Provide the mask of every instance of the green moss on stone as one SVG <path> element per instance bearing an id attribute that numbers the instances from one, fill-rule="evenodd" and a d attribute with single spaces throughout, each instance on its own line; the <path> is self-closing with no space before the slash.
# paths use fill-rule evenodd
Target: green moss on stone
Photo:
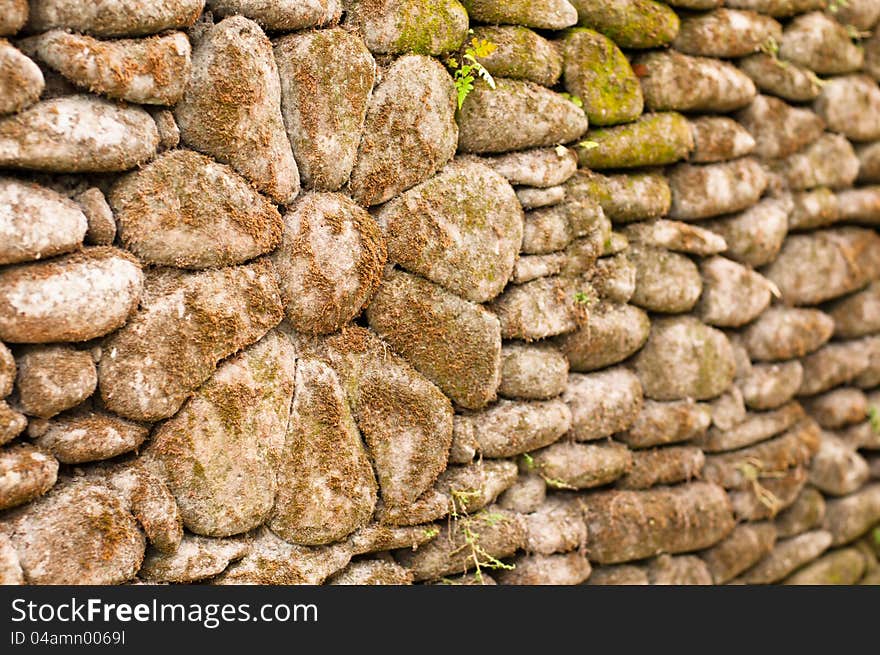
<path id="1" fill-rule="evenodd" d="M 581 146 L 577 148 L 580 166 L 594 169 L 627 168 L 670 164 L 685 158 L 693 147 L 693 140 L 688 122 L 682 115 L 672 112 L 666 113 L 646 114 L 634 122 L 604 129 L 589 130 L 585 139 L 597 145 L 589 147 Z"/>
<path id="2" fill-rule="evenodd" d="M 655 48 L 669 43 L 677 36 L 679 29 L 679 19 L 675 12 L 666 5 L 650 0 L 571 0 L 579 16 L 579 25 L 592 28 L 606 35 L 623 48 Z"/>
<path id="3" fill-rule="evenodd" d="M 641 114 L 643 107 L 643 98 L 640 84 L 624 54 L 610 39 L 590 29 L 578 28 L 568 31 L 564 39 L 564 79 L 567 92 L 582 99 L 584 111 L 593 125 L 611 125 L 631 121 Z"/>

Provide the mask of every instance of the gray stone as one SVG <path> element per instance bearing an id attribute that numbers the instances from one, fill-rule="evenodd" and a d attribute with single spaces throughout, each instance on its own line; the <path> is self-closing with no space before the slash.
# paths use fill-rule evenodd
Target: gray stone
<path id="1" fill-rule="evenodd" d="M 498 77 L 493 90 L 485 81 L 478 81 L 463 103 L 458 115 L 459 132 L 458 147 L 461 152 L 482 153 L 495 153 L 547 146 L 574 141 L 586 132 L 588 125 L 587 117 L 580 108 L 562 96 L 532 82 Z"/>
<path id="2" fill-rule="evenodd" d="M 862 50 L 853 43 L 845 27 L 830 17 L 819 11 L 815 11 L 794 18 L 786 27 L 779 45 L 779 57 L 821 74 L 837 74 L 854 72 L 862 66 L 864 56 Z"/>
<path id="3" fill-rule="evenodd" d="M 99 387 L 103 402 L 108 409 L 124 417 L 136 420 L 152 421 L 172 416 L 191 393 L 210 377 L 219 361 L 259 339 L 282 319 L 282 309 L 274 270 L 268 262 L 260 260 L 250 265 L 190 273 L 169 269 L 153 272 L 146 284 L 139 310 L 123 328 L 111 336 L 104 344 L 99 365 Z M 144 352 L 150 352 L 150 358 L 143 358 Z"/>
<path id="4" fill-rule="evenodd" d="M 419 371 L 433 382 L 457 404 L 467 409 L 479 409 L 495 398 L 501 375 L 501 347 L 502 327 L 497 317 L 479 305 L 461 298 L 428 281 L 401 271 L 389 271 L 366 313 L 370 326 Z"/>
<path id="5" fill-rule="evenodd" d="M 641 55 L 635 59 L 635 65 L 645 73 L 640 78 L 646 106 L 653 111 L 673 111 L 719 113 L 729 112 L 749 104 L 756 94 L 756 87 L 749 77 L 728 62 L 702 57 L 693 57 L 670 50 Z"/>
<path id="6" fill-rule="evenodd" d="M 423 276 L 468 300 L 485 303 L 501 293 L 511 275 L 523 238 L 523 215 L 513 189 L 502 176 L 480 163 L 457 161 L 448 165 L 432 178 L 412 188 L 384 205 L 375 215 L 386 237 L 389 259 L 406 269 Z"/>
<path id="7" fill-rule="evenodd" d="M 43 258 L 76 250 L 81 245 L 87 229 L 86 217 L 77 205 L 60 194 L 47 188 L 10 178 L 0 178 L 0 224 L 0 264 L 10 264 Z"/>
<path id="8" fill-rule="evenodd" d="M 297 330 L 311 335 L 337 331 L 360 313 L 378 289 L 386 259 L 386 248 L 381 229 L 370 214 L 344 194 L 315 192 L 302 195 L 284 216 L 281 243 L 270 256 L 275 268 L 287 320 Z"/>
<path id="9" fill-rule="evenodd" d="M 75 95 L 42 101 L 15 115 L 0 119 L 0 166 L 72 173 L 101 172 L 115 172 L 130 169 L 148 160 L 155 154 L 158 143 L 158 132 L 155 123 L 145 110 L 132 106 L 123 107 L 91 96 Z"/>
<path id="10" fill-rule="evenodd" d="M 63 341 L 84 341 L 104 335 L 120 327 L 137 306 L 143 283 L 143 276 L 140 265 L 133 256 L 113 248 L 94 247 L 42 263 L 20 264 L 0 271 L 0 339 L 14 343 L 46 343 Z"/>
<path id="11" fill-rule="evenodd" d="M 83 34 L 73 34 L 60 30 L 53 30 L 23 41 L 22 46 L 78 87 L 115 99 L 143 104 L 162 105 L 174 105 L 182 98 L 190 73 L 191 63 L 191 45 L 185 33 L 179 32 L 147 38 L 104 41 Z"/>
<path id="12" fill-rule="evenodd" d="M 724 333 L 704 325 L 694 317 L 682 317 L 659 319 L 653 322 L 649 339 L 635 361 L 636 370 L 647 397 L 657 400 L 678 400 L 691 397 L 700 400 L 714 398 L 725 391 L 733 381 L 735 370 L 733 350 Z"/>
<path id="13" fill-rule="evenodd" d="M 747 157 L 729 162 L 702 165 L 680 164 L 673 168 L 668 178 L 672 196 L 672 202 L 669 214 L 670 218 L 687 221 L 703 219 L 746 209 L 758 201 L 767 186 L 767 177 L 762 167 L 756 159 Z"/>
<path id="14" fill-rule="evenodd" d="M 147 263 L 194 269 L 212 268 L 242 263 L 274 249 L 280 243 L 283 224 L 276 208 L 232 168 L 190 150 L 176 149 L 165 153 L 142 168 L 125 176 L 111 188 L 109 201 L 117 219 L 120 239 L 125 247 Z"/>
<path id="15" fill-rule="evenodd" d="M 615 367 L 586 375 L 575 373 L 569 375 L 568 384 L 562 398 L 571 408 L 572 421 L 570 435 L 578 441 L 589 441 L 603 438 L 630 428 L 642 409 L 642 390 L 638 378 L 628 369 L 621 367 Z"/>
<path id="16" fill-rule="evenodd" d="M 557 340 L 557 344 L 569 360 L 572 370 L 582 372 L 596 370 L 623 361 L 642 347 L 647 340 L 650 328 L 650 322 L 646 313 L 638 308 L 630 305 L 611 303 L 601 303 L 592 308 L 589 325 Z"/>
<path id="17" fill-rule="evenodd" d="M 278 70 L 273 54 L 271 42 L 256 23 L 241 16 L 232 16 L 209 28 L 195 46 L 192 57 L 192 72 L 183 98 L 175 107 L 174 113 L 184 143 L 230 165 L 278 203 L 289 203 L 297 196 L 300 186 L 299 172 L 285 130 L 281 110 L 281 90 Z"/>
<path id="18" fill-rule="evenodd" d="M 338 190 L 348 179 L 354 165 L 366 114 L 368 101 L 376 76 L 376 64 L 364 44 L 358 37 L 340 29 L 330 29 L 283 36 L 274 42 L 274 55 L 277 63 L 281 88 L 281 111 L 302 183 L 306 187 L 324 191 Z M 343 87 L 344 95 L 338 95 Z"/>
<path id="19" fill-rule="evenodd" d="M 428 56 L 408 55 L 399 58 L 382 72 L 381 80 L 373 90 L 368 104 L 363 133 L 350 181 L 351 196 L 361 204 L 373 205 L 385 202 L 401 192 L 427 179 L 452 159 L 460 135 L 455 120 L 455 88 L 451 79 L 441 64 Z"/>

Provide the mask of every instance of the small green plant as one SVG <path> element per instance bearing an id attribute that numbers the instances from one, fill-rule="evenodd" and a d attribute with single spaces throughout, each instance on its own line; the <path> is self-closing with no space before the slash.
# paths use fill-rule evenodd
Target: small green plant
<path id="1" fill-rule="evenodd" d="M 830 0 L 828 4 L 828 9 L 830 13 L 834 14 L 838 13 L 841 9 L 849 6 L 849 0 Z"/>
<path id="2" fill-rule="evenodd" d="M 559 94 L 566 99 L 576 106 L 581 109 L 584 107 L 582 99 L 579 96 L 567 93 L 568 92 L 563 92 Z"/>
<path id="3" fill-rule="evenodd" d="M 453 489 L 449 492 L 452 498 L 450 512 L 451 527 L 448 534 L 451 540 L 456 530 L 460 530 L 464 542 L 450 554 L 454 555 L 466 549 L 467 559 L 474 565 L 476 581 L 483 584 L 483 569 L 498 570 L 512 570 L 516 566 L 512 564 L 506 564 L 490 554 L 480 543 L 480 535 L 476 528 L 478 522 L 492 527 L 505 518 L 502 514 L 484 511 L 472 517 L 467 511 L 467 504 L 473 499 L 482 495 L 480 490 L 461 490 Z"/>
<path id="4" fill-rule="evenodd" d="M 575 292 L 574 298 L 576 303 L 589 306 L 592 302 L 592 298 L 588 293 L 581 291 Z"/>
<path id="5" fill-rule="evenodd" d="M 864 38 L 871 36 L 871 31 L 863 31 L 859 30 L 856 26 L 849 24 L 845 26 L 845 28 L 849 36 L 852 41 L 859 41 Z"/>
<path id="6" fill-rule="evenodd" d="M 490 55 L 497 49 L 497 45 L 485 39 L 479 39 L 472 37 L 460 60 L 452 56 L 446 59 L 446 65 L 454 71 L 453 79 L 457 93 L 457 102 L 460 110 L 464 101 L 474 88 L 474 83 L 478 77 L 483 79 L 492 90 L 496 87 L 494 79 L 487 69 L 478 61 L 477 57 L 486 57 Z M 472 29 L 468 33 L 473 34 Z"/>
<path id="7" fill-rule="evenodd" d="M 775 59 L 778 57 L 779 45 L 775 38 L 771 36 L 760 46 L 759 50 L 765 54 Z"/>
<path id="8" fill-rule="evenodd" d="M 577 487 L 563 480 L 556 478 L 552 478 L 541 475 L 544 481 L 547 486 L 554 489 L 567 490 L 577 490 Z"/>
<path id="9" fill-rule="evenodd" d="M 776 471 L 768 471 L 764 470 L 764 463 L 759 459 L 750 457 L 745 459 L 736 466 L 737 470 L 742 474 L 746 481 L 751 487 L 753 492 L 760 503 L 764 505 L 769 510 L 771 517 L 775 516 L 782 507 L 782 501 L 773 492 L 762 485 L 761 478 L 780 478 L 784 476 L 784 472 Z"/>
<path id="10" fill-rule="evenodd" d="M 876 545 L 880 546 L 880 526 L 873 528 L 872 535 L 872 537 Z"/>
<path id="11" fill-rule="evenodd" d="M 578 147 L 588 150 L 594 149 L 599 147 L 599 143 L 595 141 L 589 140 L 585 140 L 578 143 Z"/>
<path id="12" fill-rule="evenodd" d="M 880 434 L 880 408 L 876 405 L 871 405 L 868 409 L 868 413 L 867 413 L 871 429 L 876 434 Z"/>
<path id="13" fill-rule="evenodd" d="M 435 537 L 439 534 L 439 529 L 433 526 L 425 529 L 424 534 L 425 538 L 429 539 L 433 539 Z"/>
<path id="14" fill-rule="evenodd" d="M 527 470 L 534 471 L 540 476 L 549 487 L 556 489 L 574 490 L 577 488 L 565 481 L 557 478 L 552 478 L 544 475 L 540 470 L 535 470 L 539 468 L 531 454 L 525 453 L 521 455 Z"/>

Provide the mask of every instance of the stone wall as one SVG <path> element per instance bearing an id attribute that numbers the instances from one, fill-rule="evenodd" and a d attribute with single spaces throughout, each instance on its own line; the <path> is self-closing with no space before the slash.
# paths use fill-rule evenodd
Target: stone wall
<path id="1" fill-rule="evenodd" d="M 880 581 L 880 351 L 880 164 L 880 0 L 651 0 L 138 0 L 0 0 L 0 399 L 0 581 L 8 583 L 401 583 L 598 584 L 847 583 Z M 469 48 L 492 78 L 456 85 Z"/>

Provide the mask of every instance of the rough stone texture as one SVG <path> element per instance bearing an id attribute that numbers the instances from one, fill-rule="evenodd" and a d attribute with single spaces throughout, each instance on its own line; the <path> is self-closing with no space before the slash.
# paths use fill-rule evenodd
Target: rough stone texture
<path id="1" fill-rule="evenodd" d="M 771 162 L 770 169 L 781 177 L 784 182 L 793 190 L 801 190 L 824 186 L 837 189 L 851 185 L 857 177 L 859 169 L 859 161 L 850 143 L 841 135 L 826 133 L 808 147 L 782 160 Z"/>
<path id="2" fill-rule="evenodd" d="M 629 429 L 620 433 L 615 437 L 635 449 L 688 441 L 705 434 L 711 422 L 711 411 L 707 405 L 695 403 L 692 399 L 666 402 L 645 399 L 642 409 Z"/>
<path id="3" fill-rule="evenodd" d="M 661 249 L 632 244 L 628 251 L 628 257 L 635 267 L 636 273 L 635 289 L 631 300 L 633 304 L 650 311 L 662 313 L 679 313 L 686 312 L 693 308 L 702 293 L 702 280 L 696 265 L 686 256 Z"/>
<path id="4" fill-rule="evenodd" d="M 535 28 L 550 29 L 560 29 L 574 25 L 578 19 L 577 10 L 566 0 L 551 0 L 537 4 L 527 0 L 464 0 L 463 3 L 471 19 L 481 22 L 495 24 L 517 24 Z"/>
<path id="5" fill-rule="evenodd" d="M 279 0 L 268 4 L 263 0 L 208 0 L 207 5 L 209 9 L 221 16 L 240 14 L 254 20 L 265 29 L 270 30 L 288 31 L 321 26 L 334 23 L 339 20 L 344 4 L 339 0 L 309 0 L 305 2 L 298 0 Z"/>
<path id="6" fill-rule="evenodd" d="M 724 584 L 755 564 L 771 552 L 776 541 L 777 532 L 772 523 L 739 524 L 727 537 L 716 545 L 700 553 L 701 559 L 706 563 L 715 584 Z"/>
<path id="7" fill-rule="evenodd" d="M 431 176 L 452 158 L 460 134 L 454 119 L 455 105 L 455 90 L 451 79 L 439 63 L 427 57 L 413 55 L 399 58 L 383 72 L 381 80 L 375 87 L 368 103 L 364 129 L 350 183 L 351 194 L 360 204 L 375 205 L 385 201 Z"/>
<path id="8" fill-rule="evenodd" d="M 469 436 L 474 440 L 477 450 L 485 457 L 509 457 L 543 447 L 556 441 L 570 430 L 572 425 L 572 413 L 568 405 L 557 399 L 542 401 L 520 402 L 504 400 L 481 412 L 456 416 L 454 426 L 455 440 L 464 440 Z"/>
<path id="9" fill-rule="evenodd" d="M 798 16 L 791 21 L 785 29 L 779 45 L 779 57 L 821 74 L 838 74 L 852 72 L 859 69 L 863 63 L 864 53 L 851 40 L 849 34 L 844 26 L 825 14 L 817 11 Z"/>
<path id="10" fill-rule="evenodd" d="M 756 52 L 771 39 L 777 42 L 782 38 L 782 28 L 776 21 L 769 17 L 752 12 L 727 9 L 717 9 L 706 13 L 688 17 L 682 20 L 678 34 L 671 44 L 677 50 L 686 54 L 722 58 L 733 58 L 740 57 Z"/>
<path id="11" fill-rule="evenodd" d="M 771 552 L 754 566 L 735 579 L 732 583 L 757 584 L 766 584 L 776 582 L 784 578 L 799 567 L 822 554 L 831 544 L 831 535 L 828 531 L 817 530 L 794 537 L 777 541 Z"/>
<path id="12" fill-rule="evenodd" d="M 610 303 L 601 303 L 592 309 L 588 326 L 558 339 L 557 344 L 568 359 L 573 371 L 585 372 L 606 367 L 624 360 L 642 347 L 648 338 L 651 323 L 645 312 L 631 305 Z"/>
<path id="13" fill-rule="evenodd" d="M 228 536 L 248 531 L 264 522 L 273 508 L 277 478 L 290 485 L 288 470 L 277 470 L 279 458 L 286 451 L 285 434 L 291 414 L 290 402 L 294 391 L 295 351 L 283 335 L 272 332 L 262 340 L 224 363 L 175 416 L 156 430 L 147 451 L 147 457 L 165 479 L 176 499 L 185 525 L 190 531 L 206 536 Z M 290 426 L 295 431 L 307 421 L 296 412 Z"/>
<path id="14" fill-rule="evenodd" d="M 519 26 L 478 26 L 473 28 L 473 39 L 480 41 L 486 40 L 495 45 L 497 49 L 485 56 L 478 56 L 477 60 L 494 76 L 507 78 L 528 80 L 552 88 L 563 73 L 563 57 L 554 44 L 530 29 Z"/>
<path id="15" fill-rule="evenodd" d="M 27 444 L 22 443 L 0 450 L 0 508 L 6 509 L 27 503 L 44 494 L 53 487 L 57 479 L 58 461 L 46 452 Z"/>
<path id="16" fill-rule="evenodd" d="M 729 342 L 722 332 L 706 326 L 693 317 L 659 319 L 654 322 L 647 343 L 635 360 L 636 370 L 647 397 L 657 400 L 678 400 L 690 397 L 699 400 L 712 398 L 721 394 L 732 382 L 735 372 L 733 352 Z"/>
<path id="17" fill-rule="evenodd" d="M 241 16 L 232 16 L 211 27 L 195 46 L 192 55 L 192 71 L 182 101 L 176 105 L 174 113 L 183 142 L 230 165 L 276 202 L 289 204 L 299 192 L 300 182 L 297 166 L 285 131 L 280 107 L 281 91 L 278 70 L 273 55 L 271 43 L 257 24 Z"/>
<path id="18" fill-rule="evenodd" d="M 507 180 L 484 165 L 468 162 L 453 162 L 440 171 L 435 177 L 411 189 L 385 205 L 377 212 L 376 217 L 387 239 L 389 259 L 407 269 L 437 283 L 464 298 L 476 302 L 486 302 L 501 293 L 510 276 L 523 239 L 523 216 L 516 197 Z"/>
<path id="19" fill-rule="evenodd" d="M 50 189 L 11 178 L 1 178 L 0 183 L 0 235 L 2 239 L 0 246 L 0 264 L 11 264 L 39 259 L 75 250 L 82 244 L 88 225 L 86 217 L 77 205 L 63 196 Z"/>
<path id="20" fill-rule="evenodd" d="M 631 244 L 643 243 L 647 245 L 669 250 L 704 256 L 712 255 L 726 251 L 727 245 L 723 237 L 701 227 L 678 221 L 661 219 L 656 221 L 634 223 L 625 227 L 623 233 Z"/>
<path id="21" fill-rule="evenodd" d="M 732 259 L 753 267 L 760 267 L 773 261 L 782 247 L 788 228 L 788 212 L 790 204 L 784 200 L 770 197 L 760 201 L 744 211 L 730 217 L 713 221 L 707 224 L 708 228 L 723 237 L 728 247 L 724 253 Z"/>
<path id="22" fill-rule="evenodd" d="M 806 487 L 798 496 L 793 504 L 783 512 L 777 516 L 774 522 L 777 534 L 781 538 L 795 536 L 818 526 L 822 523 L 825 513 L 825 499 L 819 491 L 811 487 Z"/>
<path id="23" fill-rule="evenodd" d="M 291 542 L 306 545 L 322 545 L 338 541 L 366 524 L 372 515 L 376 501 L 377 487 L 372 468 L 337 376 L 331 368 L 321 361 L 301 359 L 297 362 L 295 389 L 284 444 L 277 456 L 281 464 L 277 470 L 278 484 L 274 507 L 268 525 L 277 535 Z M 320 499 L 312 504 L 303 501 L 307 499 Z"/>
<path id="24" fill-rule="evenodd" d="M 30 2 L 29 29 L 38 33 L 56 28 L 88 33 L 102 37 L 140 36 L 161 32 L 168 29 L 186 27 L 194 23 L 204 6 L 204 0 L 109 0 L 98 5 L 92 2 L 77 0 L 40 0 L 40 2 Z"/>
<path id="25" fill-rule="evenodd" d="M 880 269 L 880 239 L 875 232 L 856 228 L 839 228 L 831 230 L 818 231 L 808 235 L 795 235 L 787 239 L 778 257 L 763 273 L 777 286 L 786 302 L 797 305 L 816 304 L 858 290 L 875 277 Z"/>
<path id="26" fill-rule="evenodd" d="M 671 218 L 688 221 L 697 220 L 743 210 L 754 204 L 760 197 L 767 185 L 767 180 L 763 169 L 756 159 L 744 158 L 730 162 L 702 165 L 680 164 L 669 173 L 669 183 L 672 194 L 672 203 L 669 214 Z"/>
<path id="27" fill-rule="evenodd" d="M 713 112 L 722 113 L 737 109 L 749 104 L 756 94 L 756 88 L 750 78 L 729 63 L 703 57 L 693 57 L 670 50 L 642 55 L 636 58 L 635 63 L 645 74 L 640 78 L 646 106 L 653 111 Z"/>
<path id="28" fill-rule="evenodd" d="M 737 113 L 737 119 L 755 140 L 754 154 L 763 158 L 779 158 L 791 155 L 817 139 L 822 135 L 826 122 L 823 118 L 809 110 L 792 107 L 772 96 L 758 95 L 749 106 Z"/>
<path id="29" fill-rule="evenodd" d="M 0 520 L 0 582 L 176 584 L 570 584 L 877 583 L 880 551 L 871 535 L 880 520 L 880 409 L 880 241 L 880 30 L 875 0 L 552 0 L 270 0 L 0 0 L 0 92 L 0 342 Z"/>
<path id="30" fill-rule="evenodd" d="M 727 495 L 719 486 L 703 482 L 697 482 L 681 486 L 643 491 L 606 491 L 587 496 L 583 503 L 588 532 L 587 552 L 590 559 L 603 564 L 611 564 L 648 557 L 662 552 L 677 553 L 705 548 L 718 542 L 734 529 L 734 521 Z"/>
<path id="31" fill-rule="evenodd" d="M 21 408 L 26 414 L 43 418 L 49 418 L 80 403 L 93 393 L 97 384 L 97 374 L 91 354 L 87 351 L 59 345 L 33 347 L 23 351 L 16 361 L 18 369 L 16 383 L 18 398 Z"/>
<path id="32" fill-rule="evenodd" d="M 104 172 L 122 171 L 143 163 L 155 154 L 159 139 L 156 124 L 147 112 L 135 106 L 123 107 L 86 95 L 74 95 L 42 101 L 18 114 L 0 119 L 0 166 L 71 173 Z"/>
<path id="33" fill-rule="evenodd" d="M 463 6 L 456 0 L 442 0 L 438 2 L 425 2 L 421 0 L 395 0 L 391 2 L 369 1 L 343 4 L 347 10 L 346 22 L 363 33 L 365 42 L 370 51 L 379 54 L 411 52 L 426 55 L 441 55 L 458 49 L 466 39 L 468 30 L 468 16 Z"/>
<path id="34" fill-rule="evenodd" d="M 376 471 L 382 498 L 387 507 L 398 507 L 412 503 L 429 489 L 446 466 L 452 441 L 453 423 L 451 403 L 438 388 L 422 376 L 372 333 L 362 328 L 351 327 L 323 339 L 316 345 L 305 343 L 306 352 L 331 365 L 338 375 Z"/>
<path id="35" fill-rule="evenodd" d="M 743 342 L 753 360 L 765 361 L 784 360 L 802 356 L 814 351 L 828 341 L 833 331 L 833 323 L 827 315 L 817 310 L 774 306 L 764 313 L 743 332 Z"/>
<path id="36" fill-rule="evenodd" d="M 578 302 L 576 294 L 580 292 L 589 294 L 589 285 L 578 285 L 576 280 L 563 277 L 545 277 L 524 284 L 508 287 L 490 306 L 500 321 L 502 337 L 530 340 L 539 339 L 572 331 L 580 325 L 586 324 L 587 310 L 584 303 Z"/>
<path id="37" fill-rule="evenodd" d="M 694 147 L 689 157 L 690 161 L 696 163 L 709 163 L 734 159 L 752 153 L 756 145 L 755 140 L 745 128 L 735 121 L 729 118 L 717 116 L 707 116 L 690 119 L 690 124 L 694 143 Z"/>
<path id="38" fill-rule="evenodd" d="M 628 60 L 612 40 L 590 29 L 578 28 L 568 32 L 563 42 L 564 64 L 564 82 L 567 91 L 582 101 L 584 111 L 592 125 L 611 125 L 632 121 L 642 113 L 643 105 L 642 91 L 638 79 L 632 71 Z"/>
<path id="39" fill-rule="evenodd" d="M 880 331 L 880 283 L 874 282 L 861 291 L 844 298 L 833 305 L 829 314 L 834 321 L 834 332 L 836 336 L 843 338 L 850 338 L 863 336 Z"/>
<path id="40" fill-rule="evenodd" d="M 28 0 L 3 0 L 2 6 L 3 10 L 0 20 L 0 35 L 4 36 L 16 34 L 25 24 L 27 20 L 29 12 L 29 7 Z"/>
<path id="41" fill-rule="evenodd" d="M 281 106 L 284 123 L 304 187 L 325 191 L 335 191 L 348 180 L 355 162 L 370 95 L 376 76 L 376 64 L 361 39 L 340 29 L 331 29 L 284 36 L 275 41 L 274 53 L 281 85 Z"/>
<path id="42" fill-rule="evenodd" d="M 125 247 L 147 263 L 193 269 L 211 268 L 242 263 L 274 249 L 281 240 L 282 222 L 277 210 L 269 201 L 255 191 L 248 182 L 231 168 L 196 152 L 181 149 L 169 151 L 139 170 L 125 176 L 111 188 L 109 202 L 118 223 L 119 237 Z"/>
<path id="43" fill-rule="evenodd" d="M 458 147 L 461 152 L 478 153 L 494 153 L 546 146 L 573 141 L 585 133 L 588 126 L 588 118 L 581 109 L 568 100 L 535 83 L 527 81 L 499 78 L 494 89 L 484 82 L 477 82 L 473 91 L 467 96 L 458 114 Z"/>
<path id="44" fill-rule="evenodd" d="M 338 193 L 311 193 L 301 196 L 284 216 L 280 244 L 271 256 L 277 275 L 285 315 L 293 328 L 308 334 L 333 333 L 357 316 L 373 296 L 379 286 L 386 259 L 386 247 L 380 228 L 372 217 L 348 197 Z"/>
<path id="45" fill-rule="evenodd" d="M 0 339 L 13 343 L 45 343 L 61 341 L 84 341 L 104 335 L 121 326 L 137 305 L 143 283 L 143 276 L 140 265 L 133 257 L 113 248 L 97 247 L 42 263 L 30 263 L 0 270 Z"/>
<path id="46" fill-rule="evenodd" d="M 565 148 L 538 148 L 489 157 L 480 160 L 508 180 L 511 184 L 532 186 L 542 188 L 546 188 L 563 183 L 573 175 L 577 168 L 577 157 L 571 149 Z"/>
<path id="47" fill-rule="evenodd" d="M 548 399 L 563 392 L 567 384 L 569 365 L 568 360 L 555 348 L 545 345 L 528 345 L 513 342 L 502 346 L 501 355 L 501 380 L 498 389 L 499 395 L 507 398 L 533 400 Z"/>
<path id="48" fill-rule="evenodd" d="M 61 30 L 53 30 L 24 41 L 21 46 L 29 52 L 33 52 L 37 57 L 77 86 L 112 98 L 136 103 L 158 105 L 174 105 L 182 98 L 190 72 L 191 62 L 191 45 L 185 34 L 180 32 L 143 39 L 127 39 L 104 41 L 85 35 L 71 34 Z"/>
<path id="49" fill-rule="evenodd" d="M 821 81 L 812 70 L 798 66 L 788 61 L 781 61 L 776 57 L 762 53 L 749 56 L 739 61 L 739 68 L 752 79 L 757 88 L 766 93 L 772 94 L 791 102 L 804 102 L 813 100 L 820 94 L 822 86 Z"/>
<path id="50" fill-rule="evenodd" d="M 700 269 L 703 285 L 697 311 L 703 322 L 718 327 L 738 327 L 750 322 L 759 316 L 769 305 L 771 298 L 771 291 L 767 280 L 754 271 L 723 257 L 715 256 L 701 262 Z"/>
<path id="51" fill-rule="evenodd" d="M 623 48 L 650 48 L 664 45 L 673 40 L 678 32 L 680 22 L 677 14 L 664 4 L 650 0 L 609 0 L 602 2 L 594 2 L 590 0 L 572 0 L 571 4 L 576 8 L 580 24 L 603 33 Z"/>
<path id="52" fill-rule="evenodd" d="M 31 584 L 118 584 L 134 578 L 142 562 L 145 548 L 145 540 L 132 515 L 126 511 L 119 497 L 102 485 L 74 479 L 59 485 L 47 496 L 19 510 L 7 518 L 6 531 L 16 551 L 26 581 Z M 70 550 L 70 543 L 78 543 L 78 548 Z"/>
<path id="53" fill-rule="evenodd" d="M 0 115 L 15 113 L 37 102 L 45 86 L 44 77 L 37 64 L 4 39 L 0 39 Z"/>
<path id="54" fill-rule="evenodd" d="M 825 122 L 830 130 L 841 133 L 853 141 L 871 141 L 880 138 L 880 89 L 872 78 L 862 75 L 834 77 L 824 85 L 821 93 L 814 103 L 815 111 Z"/>
<path id="55" fill-rule="evenodd" d="M 247 265 L 195 273 L 186 273 L 167 269 L 152 273 L 145 286 L 140 308 L 123 329 L 110 336 L 104 344 L 99 365 L 99 386 L 102 399 L 107 408 L 127 418 L 150 421 L 168 417 L 174 414 L 193 391 L 212 374 L 217 362 L 247 345 L 256 341 L 281 320 L 282 310 L 274 272 L 266 261 Z M 200 335 L 196 341 L 189 337 L 194 334 Z"/>
<path id="56" fill-rule="evenodd" d="M 624 430 L 630 427 L 642 408 L 642 390 L 638 378 L 630 370 L 620 367 L 615 367 L 587 375 L 573 373 L 569 375 L 568 384 L 561 398 L 570 406 L 572 417 L 570 436 L 579 441 L 585 441 L 599 439 Z"/>
<path id="57" fill-rule="evenodd" d="M 387 274 L 376 296 L 367 310 L 367 318 L 373 329 L 457 404 L 467 409 L 479 409 L 495 397 L 500 378 L 501 327 L 497 318 L 479 305 L 462 299 L 423 279 L 400 271 Z"/>
<path id="58" fill-rule="evenodd" d="M 693 147 L 693 137 L 686 119 L 681 115 L 671 112 L 645 114 L 632 123 L 603 129 L 591 130 L 586 135 L 586 144 L 578 147 L 579 166 L 593 169 L 628 168 L 669 164 L 685 158 Z M 597 144 L 588 148 L 591 143 Z"/>

